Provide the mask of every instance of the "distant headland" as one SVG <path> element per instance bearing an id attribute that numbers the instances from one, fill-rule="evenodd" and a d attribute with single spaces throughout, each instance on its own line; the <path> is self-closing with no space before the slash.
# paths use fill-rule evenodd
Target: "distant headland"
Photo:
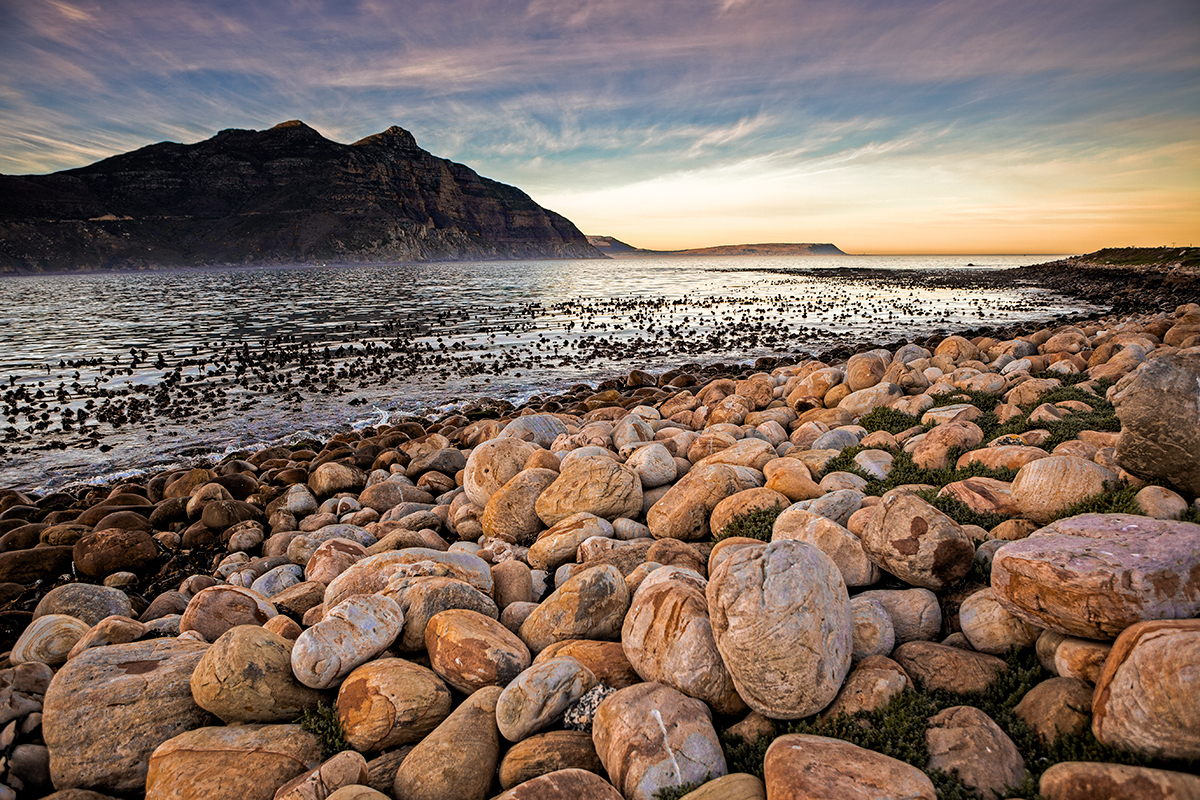
<path id="1" fill-rule="evenodd" d="M 672 256 L 795 256 L 818 255 L 847 255 L 840 249 L 831 243 L 775 243 L 739 244 L 677 250 L 654 250 L 635 247 L 610 236 L 596 235 L 588 235 L 587 239 L 595 248 L 606 255 L 616 258 L 629 257 Z"/>

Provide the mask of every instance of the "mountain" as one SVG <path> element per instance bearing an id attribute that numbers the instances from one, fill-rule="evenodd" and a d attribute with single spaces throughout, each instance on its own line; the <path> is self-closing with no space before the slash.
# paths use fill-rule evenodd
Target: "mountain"
<path id="1" fill-rule="evenodd" d="M 595 247 L 602 252 L 613 257 L 656 256 L 727 256 L 750 255 L 764 256 L 771 255 L 846 255 L 837 246 L 827 243 L 773 243 L 726 245 L 712 247 L 677 250 L 652 250 L 637 248 L 610 236 L 587 235 L 587 239 Z"/>
<path id="2" fill-rule="evenodd" d="M 0 175 L 0 272 L 34 272 L 105 268 L 135 269 L 171 266 L 337 262 L 603 257 L 567 218 L 539 206 L 521 190 L 480 176 L 469 167 L 436 157 L 419 147 L 411 133 L 397 126 L 349 145 L 333 142 L 300 121 L 289 121 L 263 131 L 229 129 L 194 145 L 165 142 L 102 160 L 89 166 L 45 175 Z"/>

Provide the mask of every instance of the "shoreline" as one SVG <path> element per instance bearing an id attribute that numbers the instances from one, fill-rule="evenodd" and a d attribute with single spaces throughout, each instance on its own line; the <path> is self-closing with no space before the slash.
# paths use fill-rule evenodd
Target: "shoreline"
<path id="1" fill-rule="evenodd" d="M 951 335 L 1011 338 L 1047 326 L 1094 320 L 1112 314 L 1123 316 L 1148 310 L 1169 311 L 1186 302 L 1200 302 L 1200 276 L 1180 275 L 1161 269 L 1096 268 L 1089 272 L 1080 271 L 1080 256 L 1062 260 L 999 270 L 943 269 L 900 270 L 867 268 L 759 268 L 755 272 L 786 275 L 792 278 L 844 278 L 896 287 L 977 289 L 982 288 L 1017 289 L 1035 286 L 1066 300 L 1079 300 L 1111 309 L 1082 313 L 1055 313 L 1014 324 L 947 327 L 925 336 L 875 338 L 817 345 L 782 356 L 765 356 L 733 363 L 710 357 L 698 361 L 678 353 L 671 369 L 691 372 L 697 379 L 710 380 L 719 377 L 743 377 L 758 369 L 769 369 L 808 358 L 839 359 L 877 347 L 896 347 L 909 342 L 929 342 Z M 205 454 L 195 452 L 195 445 L 180 442 L 155 456 L 155 463 L 123 461 L 109 469 L 61 480 L 48 473 L 45 481 L 13 483 L 6 488 L 20 490 L 48 490 L 102 485 L 105 473 L 115 473 L 108 483 L 129 475 L 202 463 L 223 452 L 247 450 L 257 443 L 261 448 L 302 438 L 317 438 L 370 426 L 341 421 L 318 426 L 308 425 L 257 441 L 229 437 L 215 442 Z M 553 390 L 531 388 L 520 398 L 453 392 L 427 404 L 435 409 L 453 404 L 456 408 L 432 412 L 389 411 L 390 418 L 432 423 L 459 415 L 496 417 L 533 409 L 565 408 L 578 401 L 584 382 L 563 378 Z M 9 444 L 14 453 L 79 449 L 81 443 L 70 444 L 57 437 L 39 444 Z M 610 371 L 589 379 L 594 381 L 593 393 L 615 388 L 628 375 Z M 105 452 L 104 438 L 119 430 L 103 432 L 83 450 L 99 447 Z"/>

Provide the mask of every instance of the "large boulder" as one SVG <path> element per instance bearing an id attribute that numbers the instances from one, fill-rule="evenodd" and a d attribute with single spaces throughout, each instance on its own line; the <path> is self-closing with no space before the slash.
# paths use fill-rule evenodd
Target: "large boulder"
<path id="1" fill-rule="evenodd" d="M 1095 800 L 1100 797 L 1109 800 L 1178 800 L 1200 797 L 1200 776 L 1182 772 L 1101 762 L 1061 762 L 1050 767 L 1040 778 L 1038 793 L 1047 800 Z"/>
<path id="2" fill-rule="evenodd" d="M 1162 480 L 1191 496 L 1200 495 L 1200 460 L 1195 455 L 1200 452 L 1200 351 L 1192 350 L 1148 360 L 1116 384 L 1112 400 L 1123 429 L 1117 447 L 1117 462 L 1130 473 L 1148 480 Z"/>
<path id="3" fill-rule="evenodd" d="M 1200 759 L 1200 705 L 1196 701 L 1196 688 L 1200 683 L 1200 619 L 1144 621 L 1127 628 L 1116 641 L 1099 678 L 1093 698 L 1092 731 L 1101 742 L 1158 757 L 1173 759 Z"/>
<path id="4" fill-rule="evenodd" d="M 967 574 L 973 562 L 975 550 L 972 540 L 954 520 L 920 498 L 906 492 L 894 490 L 885 495 L 864 531 L 861 541 L 867 556 L 879 566 L 912 585 L 938 591 L 951 586 Z"/>
<path id="5" fill-rule="evenodd" d="M 627 800 L 651 800 L 662 790 L 727 774 L 725 758 L 712 723 L 710 710 L 703 702 L 686 696 L 674 689 L 655 683 L 643 683 L 617 691 L 601 702 L 593 719 L 593 741 L 598 755 L 612 782 Z"/>
<path id="6" fill-rule="evenodd" d="M 352 595 L 377 593 L 385 589 L 394 575 L 436 574 L 417 568 L 422 564 L 444 570 L 437 574 L 459 578 L 486 595 L 492 596 L 494 584 L 490 565 L 474 554 L 462 552 L 445 552 L 425 547 L 406 547 L 401 550 L 382 552 L 363 559 L 350 566 L 327 586 L 324 596 L 324 605 L 328 610 Z"/>
<path id="7" fill-rule="evenodd" d="M 735 551 L 713 571 L 706 594 L 715 643 L 742 699 L 755 710 L 774 719 L 792 719 L 808 716 L 824 708 L 834 699 L 851 666 L 853 629 L 848 592 L 836 565 L 820 550 L 804 542 L 781 540 L 762 547 L 748 546 Z"/>
<path id="8" fill-rule="evenodd" d="M 683 575 L 673 579 L 645 581 L 635 593 L 622 629 L 621 643 L 630 664 L 644 680 L 665 684 L 706 702 L 720 714 L 733 714 L 745 708 L 716 646 L 705 595 L 705 581 Z"/>
<path id="9" fill-rule="evenodd" d="M 671 487 L 646 513 L 647 525 L 655 538 L 670 538 L 687 540 L 702 539 L 711 534 L 710 519 L 712 512 L 723 499 L 744 490 L 758 487 L 762 482 L 761 474 L 751 469 L 735 467 L 724 464 L 712 464 L 692 469 Z"/>
<path id="10" fill-rule="evenodd" d="M 450 609 L 437 614 L 430 619 L 425 630 L 425 641 L 431 667 L 446 683 L 467 695 L 488 685 L 506 685 L 530 665 L 531 655 L 523 641 L 494 618 L 469 609 Z"/>
<path id="11" fill-rule="evenodd" d="M 451 797 L 463 800 L 483 800 L 488 797 L 499 758 L 500 736 L 496 721 L 496 704 L 502 690 L 497 686 L 488 686 L 475 692 L 464 701 L 436 728 L 416 745 L 399 766 L 393 782 L 393 796 L 405 800 L 444 800 Z"/>
<path id="12" fill-rule="evenodd" d="M 992 561 L 992 587 L 997 601 L 1008 611 L 1035 625 L 1069 635 L 1093 639 L 1111 639 L 1136 622 L 1144 620 L 1188 618 L 1200 613 L 1200 584 L 1195 577 L 1200 571 L 1200 525 L 1124 514 L 1087 514 L 1056 521 L 1026 538 L 1000 546 Z"/>
<path id="13" fill-rule="evenodd" d="M 472 503 L 482 509 L 486 507 L 490 498 L 510 480 L 523 470 L 527 460 L 539 447 L 515 437 L 504 437 L 489 440 L 474 448 L 465 465 L 463 481 L 464 492 Z"/>
<path id="14" fill-rule="evenodd" d="M 112 793 L 129 793 L 144 790 L 151 753 L 162 743 L 188 730 L 211 724 L 214 718 L 194 701 L 190 683 L 192 672 L 208 648 L 207 644 L 177 639 L 160 639 L 89 649 L 60 669 L 46 691 L 42 722 L 43 737 L 49 750 L 51 776 L 56 789 L 89 788 Z"/>
<path id="15" fill-rule="evenodd" d="M 613 566 L 606 565 L 588 569 L 568 580 L 535 608 L 520 626 L 520 637 L 535 655 L 553 643 L 570 639 L 616 639 L 619 635 L 630 601 L 630 591 L 620 570 Z"/>
<path id="16" fill-rule="evenodd" d="M 1034 460 L 1021 467 L 1011 485 L 1011 501 L 1022 515 L 1036 522 L 1045 523 L 1071 506 L 1102 493 L 1117 482 L 1116 474 L 1101 465 L 1076 456 L 1054 455 Z"/>
<path id="17" fill-rule="evenodd" d="M 559 657 L 540 662 L 523 671 L 505 687 L 497 701 L 496 718 L 501 735 L 510 742 L 518 742 L 558 720 L 571 704 L 598 684 L 596 676 L 580 662 L 570 657 Z"/>
<path id="18" fill-rule="evenodd" d="M 190 800 L 194 798 L 223 797 L 244 800 L 273 800 L 277 790 L 292 779 L 319 765 L 321 761 L 321 742 L 316 736 L 301 729 L 300 725 L 239 725 L 201 728 L 185 732 L 165 742 L 156 749 L 151 757 L 145 788 L 147 800 Z"/>
<path id="19" fill-rule="evenodd" d="M 377 595 L 353 595 L 328 611 L 323 619 L 301 633 L 292 648 L 290 661 L 294 675 L 303 685 L 316 689 L 325 689 L 335 686 L 357 666 L 370 660 L 389 647 L 399 634 L 403 625 L 403 613 L 397 603 L 389 597 Z"/>
<path id="20" fill-rule="evenodd" d="M 404 659 L 382 658 L 364 664 L 354 670 L 339 687 L 336 705 L 339 719 L 347 741 L 359 752 L 374 752 L 418 742 L 438 726 L 451 713 L 452 701 L 450 690 L 432 670 Z"/>
<path id="21" fill-rule="evenodd" d="M 851 798 L 858 800 L 933 800 L 937 797 L 931 781 L 921 770 L 897 759 L 858 746 L 844 740 L 804 734 L 789 734 L 775 739 L 767 751 L 763 766 L 767 795 L 772 800 L 806 800 L 810 798 Z"/>
<path id="22" fill-rule="evenodd" d="M 249 723 L 290 722 L 296 720 L 305 709 L 315 708 L 322 696 L 319 692 L 301 684 L 295 678 L 291 669 L 291 643 L 279 635 L 257 625 L 240 625 L 221 635 L 203 655 L 192 674 L 190 683 L 193 697 L 198 705 L 219 717 L 226 723 Z"/>
<path id="23" fill-rule="evenodd" d="M 574 459 L 563 466 L 561 473 L 538 497 L 535 504 L 536 513 L 547 526 L 551 526 L 577 513 L 587 512 L 608 520 L 621 517 L 632 518 L 639 516 L 642 508 L 642 484 L 637 472 L 624 464 L 603 456 Z"/>
<path id="24" fill-rule="evenodd" d="M 558 477 L 558 473 L 551 469 L 533 468 L 522 470 L 495 492 L 489 500 L 480 521 L 485 535 L 489 537 L 499 537 L 509 541 L 528 544 L 544 525 L 536 512 L 535 505 L 540 496 Z"/>

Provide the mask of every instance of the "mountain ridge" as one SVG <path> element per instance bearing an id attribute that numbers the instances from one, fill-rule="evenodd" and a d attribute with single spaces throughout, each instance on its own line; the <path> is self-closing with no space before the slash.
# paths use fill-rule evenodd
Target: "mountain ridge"
<path id="1" fill-rule="evenodd" d="M 410 131 L 395 126 L 347 145 L 332 141 L 297 119 L 260 131 L 227 128 L 196 144 L 161 142 L 107 158 L 87 166 L 44 175 L 0 175 L 0 272 L 30 272 L 297 263 L 603 257 L 568 219 L 539 205 L 520 189 L 481 176 L 468 166 L 437 157 L 419 147 Z"/>

